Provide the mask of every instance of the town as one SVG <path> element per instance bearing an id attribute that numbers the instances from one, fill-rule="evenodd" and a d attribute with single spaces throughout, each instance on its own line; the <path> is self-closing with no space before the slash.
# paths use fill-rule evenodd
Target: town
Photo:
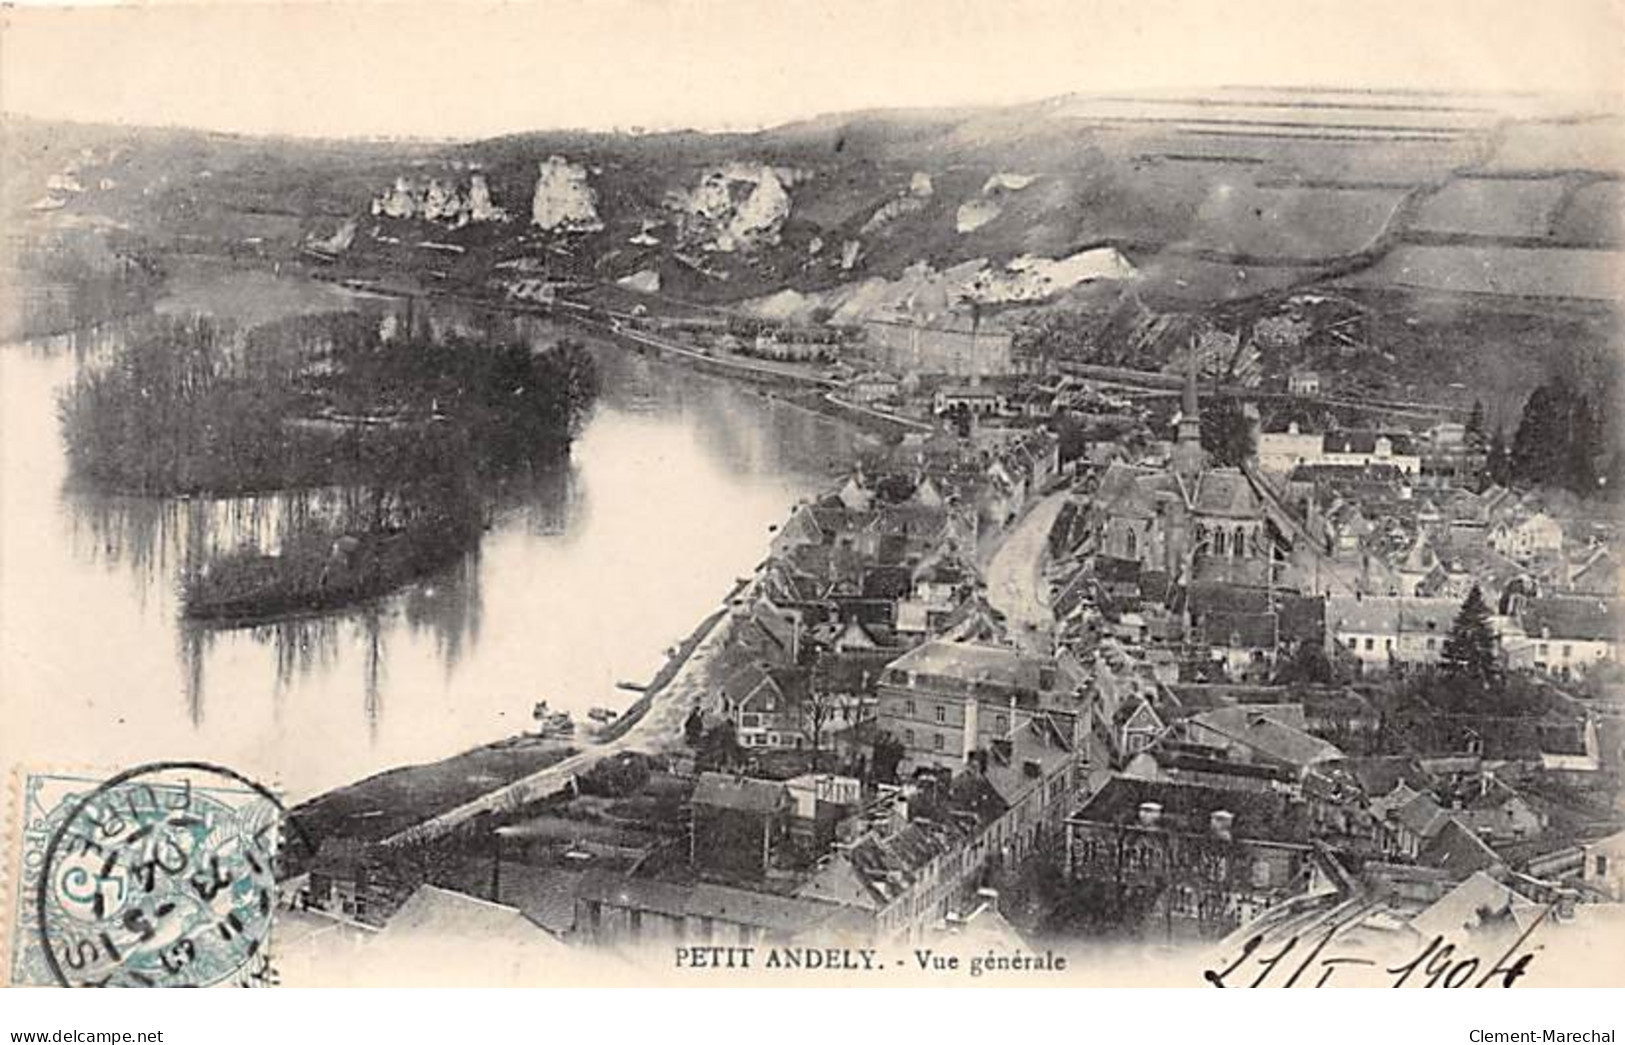
<path id="1" fill-rule="evenodd" d="M 623 287 L 508 280 L 464 291 L 501 308 L 544 312 L 627 347 L 761 387 L 763 394 L 849 421 L 874 435 L 841 479 L 777 526 L 767 556 L 604 741 L 481 794 L 380 813 L 388 795 L 368 781 L 310 802 L 293 815 L 314 844 L 290 863 L 288 937 L 409 935 L 418 925 L 501 924 L 528 947 L 666 948 L 662 960 L 705 964 L 758 947 L 913 944 L 1004 949 L 1113 942 L 1238 954 L 1244 941 L 1321 936 L 1345 949 L 1501 946 L 1529 931 L 1583 932 L 1625 910 L 1625 822 L 1614 800 L 1625 760 L 1617 529 L 1597 446 L 1560 443 L 1552 413 L 1598 424 L 1595 406 L 1561 383 L 1536 389 L 1526 410 L 1490 426 L 1479 403 L 1470 412 L 1382 399 L 1343 388 L 1309 363 L 1348 339 L 1348 318 L 1322 300 L 1285 300 L 1240 324 L 1158 314 L 1130 299 L 1087 336 L 1097 345 L 1154 340 L 1164 362 L 1155 371 L 1072 362 L 1030 330 L 911 296 L 888 319 L 810 324 L 691 309 Z"/>

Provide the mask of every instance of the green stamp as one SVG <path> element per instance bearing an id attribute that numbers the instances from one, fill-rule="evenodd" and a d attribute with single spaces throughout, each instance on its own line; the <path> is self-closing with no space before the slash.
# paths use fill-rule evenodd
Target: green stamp
<path id="1" fill-rule="evenodd" d="M 284 811 L 273 793 L 230 769 L 199 762 L 167 762 L 138 767 L 103 781 L 65 775 L 31 774 L 25 779 L 21 887 L 14 899 L 11 982 L 16 986 L 161 986 L 268 985 L 274 981 L 267 948 L 276 904 L 275 875 Z"/>

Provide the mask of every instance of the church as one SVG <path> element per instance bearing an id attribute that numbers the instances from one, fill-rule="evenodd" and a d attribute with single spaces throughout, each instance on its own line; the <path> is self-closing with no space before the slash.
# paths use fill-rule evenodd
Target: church
<path id="1" fill-rule="evenodd" d="M 1224 580 L 1232 583 L 1266 585 L 1275 542 L 1265 523 L 1263 503 L 1248 476 L 1236 468 L 1210 466 L 1202 445 L 1195 371 L 1187 373 L 1174 445 L 1167 468 L 1147 468 L 1116 462 L 1104 474 L 1094 496 L 1097 555 L 1139 563 L 1143 572 L 1164 574 L 1177 585 L 1199 580 Z"/>

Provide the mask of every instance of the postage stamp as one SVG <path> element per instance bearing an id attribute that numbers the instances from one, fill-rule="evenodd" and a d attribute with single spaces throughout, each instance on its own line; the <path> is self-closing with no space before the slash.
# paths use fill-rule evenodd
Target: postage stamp
<path id="1" fill-rule="evenodd" d="M 10 897 L 10 983 L 15 986 L 269 986 L 276 980 L 269 958 L 269 941 L 275 909 L 275 869 L 284 810 L 273 792 L 230 769 L 201 762 L 169 762 L 139 766 L 105 778 L 44 772 L 26 773 L 21 780 L 17 887 Z"/>

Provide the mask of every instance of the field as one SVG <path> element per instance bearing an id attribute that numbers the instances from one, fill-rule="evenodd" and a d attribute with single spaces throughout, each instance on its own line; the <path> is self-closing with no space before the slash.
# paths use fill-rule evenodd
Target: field
<path id="1" fill-rule="evenodd" d="M 1515 123 L 1508 126 L 1494 151 L 1481 169 L 1486 173 L 1510 173 L 1572 171 L 1588 171 L 1617 174 L 1625 170 L 1625 119 L 1603 118 L 1580 122 L 1547 122 Z"/>
<path id="2" fill-rule="evenodd" d="M 1424 201 L 1410 227 L 1417 231 L 1448 235 L 1519 238 L 1545 237 L 1549 232 L 1555 212 L 1563 200 L 1567 184 L 1561 179 L 1520 180 L 1463 178 L 1451 182 Z"/>
<path id="3" fill-rule="evenodd" d="M 514 740 L 485 746 L 438 762 L 391 770 L 326 794 L 293 810 L 291 817 L 315 842 L 327 837 L 381 839 L 554 764 L 574 753 L 572 749 L 551 741 Z"/>
<path id="4" fill-rule="evenodd" d="M 1377 265 L 1336 281 L 1339 285 L 1357 287 L 1397 287 L 1454 294 L 1483 295 L 1617 302 L 1625 295 L 1625 252 L 1555 248 L 1428 246 L 1407 244 L 1390 251 Z"/>
<path id="5" fill-rule="evenodd" d="M 1148 302 L 1175 309 L 1196 307 L 1206 303 L 1233 301 L 1282 291 L 1316 279 L 1322 274 L 1318 268 L 1251 266 L 1199 259 L 1170 251 L 1144 259 L 1133 258 L 1140 272 L 1139 291 Z"/>
<path id="6" fill-rule="evenodd" d="M 1258 258 L 1277 258 L 1310 261 L 1357 253 L 1377 241 L 1405 194 L 1398 190 L 1273 188 L 1221 185 L 1214 187 L 1196 215 L 1190 242 L 1196 248 Z"/>
<path id="7" fill-rule="evenodd" d="M 1605 181 L 1583 186 L 1575 192 L 1568 205 L 1553 223 L 1552 236 L 1555 241 L 1567 245 L 1587 247 L 1625 247 L 1625 185 L 1617 181 Z"/>

